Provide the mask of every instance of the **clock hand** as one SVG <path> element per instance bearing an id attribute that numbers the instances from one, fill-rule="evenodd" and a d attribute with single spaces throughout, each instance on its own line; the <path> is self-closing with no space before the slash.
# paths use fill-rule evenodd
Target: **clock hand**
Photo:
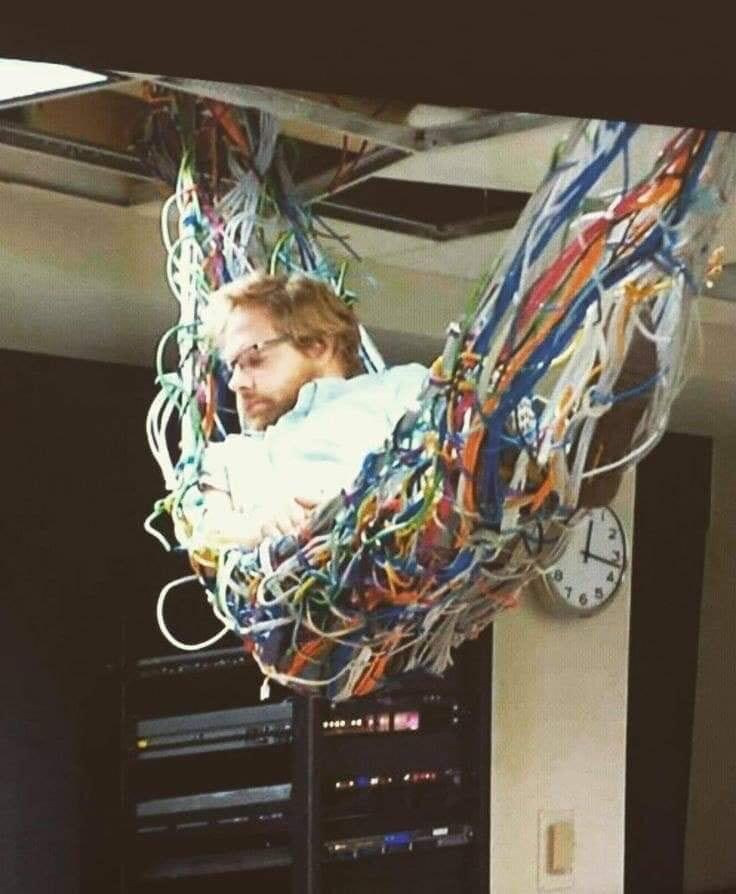
<path id="1" fill-rule="evenodd" d="M 585 547 L 584 551 L 582 552 L 584 563 L 587 563 L 588 559 L 590 556 L 590 548 L 592 535 L 593 521 L 592 517 L 589 521 Z"/>
<path id="2" fill-rule="evenodd" d="M 616 568 L 621 568 L 621 564 L 618 563 L 606 558 L 596 555 L 597 554 L 588 553 L 589 558 L 606 564 Z"/>

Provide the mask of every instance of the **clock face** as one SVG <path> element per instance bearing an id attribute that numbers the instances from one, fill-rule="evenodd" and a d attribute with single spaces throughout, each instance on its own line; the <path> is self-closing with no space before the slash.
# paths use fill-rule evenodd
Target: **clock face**
<path id="1" fill-rule="evenodd" d="M 545 571 L 545 581 L 555 603 L 579 614 L 589 614 L 605 606 L 620 586 L 626 568 L 627 556 L 625 532 L 619 518 L 611 509 L 605 507 L 591 510 L 572 530 L 564 553 L 559 561 Z"/>

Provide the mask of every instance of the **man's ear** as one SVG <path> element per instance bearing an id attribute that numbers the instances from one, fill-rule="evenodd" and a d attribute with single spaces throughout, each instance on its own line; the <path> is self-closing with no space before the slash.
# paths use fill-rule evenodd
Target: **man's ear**
<path id="1" fill-rule="evenodd" d="M 317 361 L 324 359 L 327 360 L 332 356 L 333 351 L 331 342 L 327 339 L 323 338 L 314 338 L 303 348 L 303 352 L 311 359 Z"/>

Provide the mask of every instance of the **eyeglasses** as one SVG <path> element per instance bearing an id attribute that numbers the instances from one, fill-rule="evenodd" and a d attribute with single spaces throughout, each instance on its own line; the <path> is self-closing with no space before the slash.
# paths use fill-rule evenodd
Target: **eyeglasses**
<path id="1" fill-rule="evenodd" d="M 282 335 L 252 345 L 242 350 L 232 363 L 230 363 L 222 359 L 222 363 L 225 381 L 229 382 L 234 374 L 236 368 L 241 370 L 254 367 L 258 365 L 263 351 L 291 339 L 288 335 Z"/>

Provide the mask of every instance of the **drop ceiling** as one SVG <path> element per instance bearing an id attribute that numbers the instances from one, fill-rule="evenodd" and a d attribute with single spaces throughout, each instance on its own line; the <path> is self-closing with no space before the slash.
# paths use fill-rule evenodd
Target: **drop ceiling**
<path id="1" fill-rule="evenodd" d="M 476 278 L 495 260 L 518 211 L 546 171 L 551 152 L 568 131 L 571 121 L 527 115 L 509 116 L 476 109 L 446 109 L 375 99 L 307 94 L 207 83 L 211 95 L 234 89 L 269 110 L 290 113 L 280 121 L 281 131 L 299 147 L 298 188 L 364 263 L 352 265 L 353 281 L 362 298 L 361 312 L 390 361 L 431 358 L 440 344 L 446 324 L 460 313 Z M 163 253 L 158 234 L 158 213 L 168 189 L 147 171 L 134 152 L 138 126 L 146 109 L 140 80 L 123 80 L 115 85 L 82 95 L 21 106 L 0 113 L 0 222 L 5 250 L 1 265 L 0 347 L 150 365 L 156 340 L 176 313 L 163 278 Z M 702 416 L 702 389 L 723 388 L 736 399 L 731 376 L 724 385 L 723 343 L 736 345 L 736 305 L 708 299 L 703 328 L 707 354 L 697 373 L 698 397 L 693 406 Z M 732 208 L 722 232 L 727 264 L 736 262 L 736 214 Z M 726 300 L 736 293 L 736 275 L 729 268 L 713 294 Z M 202 83 L 179 80 L 178 86 L 197 92 Z M 401 219 L 390 229 L 379 215 Z M 432 207 L 432 187 L 443 200 Z M 459 223 L 450 238 L 441 230 Z M 420 221 L 424 226 L 403 226 L 405 220 Z M 337 242 L 333 251 L 349 256 Z"/>

